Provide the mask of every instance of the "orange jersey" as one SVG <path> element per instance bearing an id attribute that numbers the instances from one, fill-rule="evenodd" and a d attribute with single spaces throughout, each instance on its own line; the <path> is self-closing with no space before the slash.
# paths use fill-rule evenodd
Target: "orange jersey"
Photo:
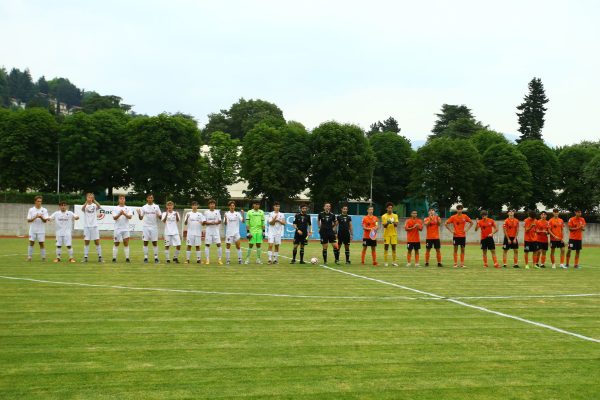
<path id="1" fill-rule="evenodd" d="M 548 232 L 550 225 L 548 221 L 546 220 L 537 220 L 536 223 L 536 227 L 535 229 L 537 233 L 537 241 L 541 243 L 547 243 L 548 241 Z"/>
<path id="2" fill-rule="evenodd" d="M 473 221 L 465 214 L 454 214 L 447 220 L 446 224 L 452 224 L 454 228 L 454 237 L 466 237 L 465 228 L 466 223 Z"/>
<path id="3" fill-rule="evenodd" d="M 439 239 L 440 237 L 440 231 L 441 219 L 438 215 L 433 217 L 426 217 L 423 222 L 427 224 L 426 235 L 426 239 L 428 240 L 435 239 Z"/>
<path id="4" fill-rule="evenodd" d="M 550 228 L 550 232 L 555 236 L 551 236 L 550 239 L 552 241 L 562 241 L 564 236 L 564 226 L 565 224 L 562 218 L 554 217 L 549 220 Z"/>
<path id="5" fill-rule="evenodd" d="M 536 219 L 528 217 L 529 218 L 526 218 L 524 222 L 525 230 L 524 240 L 530 242 L 536 242 L 537 240 L 537 234 L 535 226 L 536 222 Z"/>
<path id="6" fill-rule="evenodd" d="M 569 219 L 568 223 L 568 227 L 570 228 L 585 227 L 586 223 L 583 217 L 573 217 Z M 583 231 L 580 229 L 572 231 L 569 231 L 569 239 L 576 240 L 582 240 L 583 236 Z"/>
<path id="7" fill-rule="evenodd" d="M 420 242 L 420 231 L 423 226 L 423 221 L 418 218 L 413 219 L 409 218 L 405 224 L 405 229 L 407 232 L 407 243 L 413 243 Z M 414 227 L 418 227 L 415 229 L 407 230 Z"/>
<path id="8" fill-rule="evenodd" d="M 478 221 L 477 224 L 481 232 L 481 239 L 483 239 L 489 236 L 493 233 L 493 229 L 497 226 L 494 220 L 490 218 L 486 218 Z"/>
<path id="9" fill-rule="evenodd" d="M 507 218 L 504 222 L 503 226 L 505 230 L 505 235 L 509 237 L 510 238 L 514 238 L 517 236 L 517 232 L 519 225 L 519 220 L 515 218 Z"/>
<path id="10" fill-rule="evenodd" d="M 362 223 L 363 231 L 363 238 L 366 239 L 370 239 L 369 235 L 371 230 L 373 229 L 377 229 L 378 222 L 378 218 L 377 217 L 373 215 L 372 216 L 366 215 L 368 216 L 363 217 Z"/>

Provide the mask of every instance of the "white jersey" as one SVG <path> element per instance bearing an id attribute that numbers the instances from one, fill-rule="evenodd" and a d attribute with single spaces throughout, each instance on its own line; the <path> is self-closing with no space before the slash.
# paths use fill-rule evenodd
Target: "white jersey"
<path id="1" fill-rule="evenodd" d="M 98 225 L 97 214 L 99 210 L 99 208 L 95 203 L 89 204 L 86 203 L 84 206 L 84 228 L 88 228 L 97 227 Z"/>
<path id="2" fill-rule="evenodd" d="M 51 220 L 55 223 L 56 236 L 68 236 L 72 235 L 73 223 L 75 215 L 73 212 L 69 211 L 61 212 L 63 211 L 56 211 L 50 216 Z"/>
<path id="3" fill-rule="evenodd" d="M 225 214 L 225 219 L 227 223 L 226 226 L 225 236 L 228 237 L 234 236 L 240 232 L 240 223 L 243 219 L 242 214 L 236 211 L 232 212 L 228 211 Z"/>
<path id="4" fill-rule="evenodd" d="M 216 222 L 221 222 L 221 218 L 220 211 L 218 210 L 207 210 L 204 214 L 205 221 L 209 223 Z M 218 225 L 207 225 L 205 231 L 206 231 L 206 235 L 218 235 L 220 231 L 220 226 Z"/>
<path id="5" fill-rule="evenodd" d="M 276 213 L 272 211 L 267 219 L 268 233 L 270 235 L 282 235 L 284 230 L 285 217 L 283 213 L 280 212 Z M 275 224 L 271 225 L 274 220 Z"/>
<path id="6" fill-rule="evenodd" d="M 176 211 L 169 212 L 167 211 L 162 213 L 162 219 L 166 218 L 165 222 L 164 235 L 166 236 L 179 235 L 177 218 L 179 217 L 179 213 Z"/>
<path id="7" fill-rule="evenodd" d="M 147 204 L 143 206 L 142 205 L 141 209 L 141 214 L 143 218 L 142 221 L 142 226 L 149 228 L 156 228 L 158 220 L 161 216 L 160 207 L 156 204 Z"/>
<path id="8" fill-rule="evenodd" d="M 37 218 L 32 223 L 31 221 L 30 225 L 29 234 L 36 234 L 45 233 L 45 223 L 41 219 Z M 29 209 L 27 219 L 31 219 L 39 215 L 43 216 L 43 218 L 48 219 L 48 210 L 43 207 L 39 208 L 33 207 Z"/>
<path id="9" fill-rule="evenodd" d="M 205 220 L 204 216 L 201 212 L 197 211 L 195 212 L 191 211 L 186 214 L 185 219 L 187 222 L 187 228 L 188 236 L 201 236 L 202 228 L 202 224 Z"/>
<path id="10" fill-rule="evenodd" d="M 115 220 L 114 225 L 114 232 L 130 231 L 129 221 L 131 221 L 126 217 L 132 217 L 133 213 L 132 209 L 127 206 L 116 206 L 113 211 L 113 217 L 120 214 L 123 210 L 125 213 L 125 215 L 120 215 L 120 217 Z"/>

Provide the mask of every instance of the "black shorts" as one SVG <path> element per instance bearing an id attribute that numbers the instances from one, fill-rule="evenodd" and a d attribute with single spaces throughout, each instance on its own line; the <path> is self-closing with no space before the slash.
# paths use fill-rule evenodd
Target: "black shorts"
<path id="1" fill-rule="evenodd" d="M 502 246 L 504 250 L 514 249 L 518 249 L 518 239 L 514 238 L 510 238 L 506 236 L 504 237 L 503 246 Z M 510 239 L 514 239 L 512 243 L 508 240 Z"/>
<path id="2" fill-rule="evenodd" d="M 338 244 L 346 244 L 344 245 L 350 244 L 351 240 L 351 236 L 349 232 L 338 232 L 337 238 L 338 242 Z"/>
<path id="3" fill-rule="evenodd" d="M 454 246 L 458 246 L 465 247 L 466 243 L 466 238 L 464 237 L 454 237 L 453 240 L 453 244 Z"/>
<path id="4" fill-rule="evenodd" d="M 537 245 L 539 250 L 547 251 L 548 249 L 548 242 L 538 242 Z"/>
<path id="5" fill-rule="evenodd" d="M 377 246 L 377 240 L 372 239 L 368 238 L 363 238 L 363 246 L 370 246 L 372 247 Z"/>
<path id="6" fill-rule="evenodd" d="M 307 233 L 303 232 L 303 233 L 301 236 L 297 231 L 294 236 L 294 243 L 295 245 L 300 244 L 305 245 L 308 243 L 307 238 Z"/>
<path id="7" fill-rule="evenodd" d="M 581 250 L 582 248 L 582 240 L 569 239 L 569 244 L 568 246 L 569 250 Z"/>
<path id="8" fill-rule="evenodd" d="M 408 242 L 407 245 L 407 250 L 409 251 L 414 250 L 418 250 L 422 247 L 421 246 L 420 242 Z"/>
<path id="9" fill-rule="evenodd" d="M 565 247 L 565 245 L 563 241 L 552 241 L 551 240 L 550 245 L 552 249 L 558 248 L 561 249 Z"/>
<path id="10" fill-rule="evenodd" d="M 527 252 L 534 252 L 538 250 L 538 242 L 525 241 L 524 244 L 524 251 Z"/>
<path id="11" fill-rule="evenodd" d="M 430 249 L 432 248 L 439 249 L 441 248 L 441 244 L 440 239 L 426 239 L 426 243 L 425 245 L 426 249 Z"/>
<path id="12" fill-rule="evenodd" d="M 495 250 L 495 243 L 493 237 L 486 237 L 486 238 L 480 240 L 481 248 L 483 250 Z"/>
<path id="13" fill-rule="evenodd" d="M 334 243 L 336 243 L 336 237 L 335 233 L 331 232 L 328 232 L 320 234 L 320 240 L 321 244 Z"/>

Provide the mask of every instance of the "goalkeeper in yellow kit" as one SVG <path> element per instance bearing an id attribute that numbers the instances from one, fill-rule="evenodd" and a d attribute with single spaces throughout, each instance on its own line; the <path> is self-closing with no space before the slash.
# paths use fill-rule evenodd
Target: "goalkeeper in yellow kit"
<path id="1" fill-rule="evenodd" d="M 384 265 L 388 267 L 388 251 L 390 244 L 392 249 L 392 266 L 398 266 L 397 262 L 396 253 L 396 246 L 398 241 L 396 228 L 397 228 L 399 219 L 397 214 L 393 213 L 393 205 L 390 201 L 386 205 L 386 212 L 381 218 L 384 230 L 383 236 L 384 238 Z"/>

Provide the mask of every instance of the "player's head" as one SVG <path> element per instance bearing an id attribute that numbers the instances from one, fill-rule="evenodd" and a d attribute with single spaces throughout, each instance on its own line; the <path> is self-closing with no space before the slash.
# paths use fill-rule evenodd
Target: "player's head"
<path id="1" fill-rule="evenodd" d="M 301 205 L 300 209 L 302 214 L 306 214 L 308 209 L 308 205 L 305 203 Z"/>
<path id="2" fill-rule="evenodd" d="M 559 217 L 559 210 L 558 208 L 554 208 L 553 211 L 553 216 L 555 217 Z"/>
<path id="3" fill-rule="evenodd" d="M 544 220 L 547 218 L 547 212 L 545 211 L 541 211 L 540 216 L 541 219 Z"/>
<path id="4" fill-rule="evenodd" d="M 198 208 L 199 205 L 197 201 L 192 201 L 191 204 L 192 210 L 195 212 Z"/>
<path id="5" fill-rule="evenodd" d="M 342 214 L 347 214 L 348 212 L 348 205 L 343 205 L 341 209 Z"/>
<path id="6" fill-rule="evenodd" d="M 216 206 L 216 201 L 214 199 L 210 199 L 208 202 L 208 205 L 210 210 L 214 210 Z"/>
<path id="7" fill-rule="evenodd" d="M 273 204 L 273 209 L 275 212 L 279 212 L 280 210 L 280 203 L 276 201 Z"/>
<path id="8" fill-rule="evenodd" d="M 42 205 L 43 197 L 38 195 L 34 197 L 34 203 L 36 207 L 40 207 Z"/>
<path id="9" fill-rule="evenodd" d="M 580 208 L 576 208 L 574 211 L 576 216 L 579 217 L 581 216 L 582 212 Z"/>
<path id="10" fill-rule="evenodd" d="M 415 210 L 412 210 L 411 213 L 411 218 L 417 218 L 418 214 L 419 213 Z"/>
<path id="11" fill-rule="evenodd" d="M 166 207 L 168 211 L 172 211 L 174 207 L 174 202 L 172 201 L 168 201 L 167 200 Z"/>
<path id="12" fill-rule="evenodd" d="M 436 210 L 432 207 L 430 207 L 428 211 L 429 216 L 432 217 L 436 215 Z"/>
<path id="13" fill-rule="evenodd" d="M 487 218 L 488 216 L 488 211 L 486 210 L 482 210 L 481 209 L 480 214 L 482 218 Z"/>
<path id="14" fill-rule="evenodd" d="M 531 218 L 535 219 L 536 217 L 536 212 L 534 210 L 530 210 L 529 212 L 528 210 L 528 216 Z"/>
<path id="15" fill-rule="evenodd" d="M 324 211 L 326 212 L 330 212 L 331 208 L 331 203 L 327 202 L 325 202 L 324 205 Z"/>
<path id="16" fill-rule="evenodd" d="M 124 206 L 125 205 L 125 201 L 126 201 L 125 195 L 121 194 L 122 195 L 119 195 L 118 199 L 118 203 L 120 206 Z"/>
<path id="17" fill-rule="evenodd" d="M 60 201 L 59 204 L 58 204 L 61 211 L 64 212 L 67 210 L 67 205 L 65 201 Z"/>
<path id="18" fill-rule="evenodd" d="M 386 205 L 386 210 L 388 214 L 392 214 L 393 210 L 393 206 L 394 206 L 392 202 L 387 202 Z"/>
<path id="19" fill-rule="evenodd" d="M 374 209 L 374 207 L 373 206 L 369 206 L 367 210 L 367 214 L 369 215 L 373 215 Z"/>
<path id="20" fill-rule="evenodd" d="M 152 193 L 148 193 L 146 196 L 147 203 L 149 204 L 153 204 L 154 201 L 154 197 Z"/>
<path id="21" fill-rule="evenodd" d="M 88 203 L 92 203 L 94 201 L 95 197 L 96 196 L 92 193 L 87 193 L 86 196 L 86 200 Z"/>
<path id="22" fill-rule="evenodd" d="M 255 200 L 252 202 L 252 206 L 254 210 L 258 210 L 260 207 L 260 200 Z"/>
<path id="23" fill-rule="evenodd" d="M 508 216 L 509 218 L 513 218 L 515 214 L 515 210 L 514 209 L 510 209 L 509 211 L 508 209 Z"/>
<path id="24" fill-rule="evenodd" d="M 457 206 L 456 204 L 456 210 L 458 214 L 461 214 L 462 213 L 464 208 L 462 204 L 458 204 Z"/>
<path id="25" fill-rule="evenodd" d="M 235 209 L 236 205 L 235 201 L 232 200 L 228 202 L 228 206 L 230 211 L 233 212 Z"/>

